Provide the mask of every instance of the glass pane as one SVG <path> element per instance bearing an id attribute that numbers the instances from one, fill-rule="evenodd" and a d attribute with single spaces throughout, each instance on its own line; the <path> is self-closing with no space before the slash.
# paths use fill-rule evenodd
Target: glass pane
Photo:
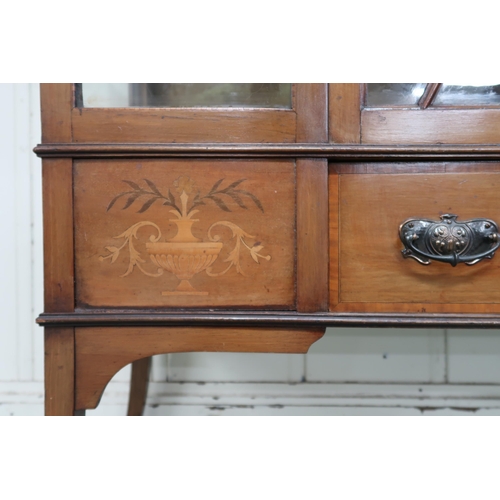
<path id="1" fill-rule="evenodd" d="M 366 104 L 369 107 L 382 107 L 405 106 L 416 106 L 425 89 L 426 83 L 367 83 Z"/>
<path id="2" fill-rule="evenodd" d="M 443 84 L 436 97 L 433 104 L 437 106 L 442 105 L 446 106 L 489 105 L 500 105 L 500 84 L 486 84 L 470 85 Z"/>
<path id="3" fill-rule="evenodd" d="M 213 83 L 207 84 L 201 83 L 122 83 L 106 84 L 84 83 L 80 87 L 83 107 L 97 107 L 101 108 L 116 107 L 239 107 L 262 108 L 291 108 L 291 84 L 275 83 Z"/>

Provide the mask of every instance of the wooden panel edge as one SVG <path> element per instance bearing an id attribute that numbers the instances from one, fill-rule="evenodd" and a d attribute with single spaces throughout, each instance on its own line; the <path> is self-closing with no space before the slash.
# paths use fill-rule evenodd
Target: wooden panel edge
<path id="1" fill-rule="evenodd" d="M 356 313 L 363 314 L 367 313 L 400 314 L 416 315 L 416 319 L 421 314 L 463 314 L 463 316 L 481 314 L 500 314 L 500 304 L 488 303 L 475 304 L 465 303 L 404 303 L 388 302 L 384 303 L 374 302 L 341 302 L 332 309 L 332 312 L 341 314 L 346 313 Z"/>
<path id="2" fill-rule="evenodd" d="M 326 311 L 328 307 L 328 216 L 328 163 L 326 159 L 306 159 L 297 161 L 297 311 L 302 312 Z"/>
<path id="3" fill-rule="evenodd" d="M 328 176 L 329 188 L 329 309 L 331 310 L 339 303 L 340 287 L 339 258 L 340 227 L 339 224 L 339 175 L 335 168 L 330 167 Z"/>
<path id="4" fill-rule="evenodd" d="M 72 159 L 44 159 L 42 169 L 43 195 L 44 253 L 44 286 L 45 312 L 68 312 L 74 310 L 74 269 L 73 212 Z"/>

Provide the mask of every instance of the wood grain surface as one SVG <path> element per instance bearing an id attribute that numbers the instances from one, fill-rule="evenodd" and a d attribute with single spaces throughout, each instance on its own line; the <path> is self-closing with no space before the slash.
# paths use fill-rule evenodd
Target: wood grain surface
<path id="1" fill-rule="evenodd" d="M 310 159 L 308 160 L 297 160 L 297 232 L 298 236 L 297 247 L 297 311 L 302 312 L 325 311 L 328 307 L 328 169 L 327 160 Z"/>
<path id="2" fill-rule="evenodd" d="M 336 143 L 360 143 L 361 139 L 360 135 L 361 131 L 360 125 L 361 121 L 361 89 L 360 84 L 335 83 L 329 85 L 329 133 L 330 141 Z"/>
<path id="3" fill-rule="evenodd" d="M 105 328 L 76 328 L 76 365 L 77 369 L 76 396 L 76 409 L 90 409 L 96 407 L 107 383 L 119 369 L 136 360 L 156 354 L 180 352 L 263 352 L 286 353 L 306 353 L 312 343 L 324 336 L 324 327 L 304 329 L 228 328 L 203 328 L 183 327 L 173 328 L 137 327 Z"/>
<path id="4" fill-rule="evenodd" d="M 310 83 L 312 84 L 301 84 L 296 86 L 296 101 L 297 123 L 296 142 L 301 143 L 311 143 L 328 142 L 328 84 Z"/>
<path id="5" fill-rule="evenodd" d="M 453 144 L 500 144 L 500 109 L 430 109 L 422 110 L 418 108 L 411 110 L 387 109 L 367 109 L 363 110 L 361 119 L 362 139 L 362 144 L 440 144 L 444 143 Z"/>
<path id="6" fill-rule="evenodd" d="M 359 175 L 340 175 L 340 302 L 345 303 L 334 311 L 370 310 L 375 311 L 401 310 L 391 306 L 380 309 L 370 306 L 361 310 L 358 303 L 428 303 L 443 304 L 439 311 L 457 312 L 456 308 L 445 304 L 500 304 L 500 262 L 498 256 L 472 266 L 460 265 L 455 268 L 443 263 L 433 262 L 428 266 L 423 266 L 412 259 L 403 259 L 401 255 L 402 244 L 399 239 L 398 230 L 400 224 L 407 218 L 418 217 L 439 220 L 439 215 L 445 213 L 456 213 L 461 221 L 484 216 L 500 222 L 500 205 L 498 195 L 500 180 L 500 173 L 456 173 L 450 174 L 423 173 L 384 175 L 369 174 Z M 481 312 L 499 310 L 487 307 L 474 309 Z M 331 214 L 335 211 L 335 207 L 331 207 Z M 471 309 L 464 306 L 463 311 Z"/>
<path id="7" fill-rule="evenodd" d="M 94 143 L 167 142 L 222 142 L 226 143 L 235 142 L 295 142 L 296 130 L 296 114 L 294 110 L 254 109 L 216 109 L 201 108 L 189 109 L 167 108 L 160 109 L 142 108 L 74 108 L 72 113 L 73 141 L 79 143 L 90 142 Z"/>
<path id="8" fill-rule="evenodd" d="M 41 85 L 40 90 L 42 127 L 42 141 L 45 143 L 57 143 L 72 142 L 71 113 L 73 106 L 73 84 L 67 83 L 47 83 Z"/>
<path id="9" fill-rule="evenodd" d="M 70 416 L 74 415 L 74 408 L 75 362 L 75 353 L 74 328 L 45 328 L 45 342 L 44 346 L 45 356 L 45 415 L 50 416 Z"/>
<path id="10" fill-rule="evenodd" d="M 339 292 L 340 284 L 339 275 L 340 271 L 339 266 L 339 188 L 339 176 L 333 165 L 330 165 L 328 177 L 329 191 L 329 255 L 328 271 L 329 279 L 329 309 L 332 311 L 339 302 Z"/>
<path id="11" fill-rule="evenodd" d="M 148 388 L 152 361 L 152 357 L 145 357 L 132 362 L 130 389 L 127 416 L 142 416 L 146 402 Z"/>
<path id="12" fill-rule="evenodd" d="M 79 307 L 225 307 L 295 309 L 295 166 L 292 160 L 275 161 L 151 160 L 81 161 L 75 162 L 75 224 L 77 303 Z M 162 268 L 153 259 L 147 248 L 160 233 L 159 244 L 165 245 L 179 236 L 178 212 L 181 208 L 182 185 L 188 190 L 187 209 L 196 208 L 192 213 L 192 237 L 207 245 L 211 242 L 221 247 L 215 261 L 206 269 L 200 269 L 189 279 Z M 124 235 L 132 226 L 148 222 L 127 239 Z M 181 280 L 187 280 L 194 290 L 182 292 L 177 288 L 189 286 Z M 130 267 L 135 250 L 139 256 L 135 266 Z M 191 255 L 200 244 L 188 244 Z M 110 204 L 120 193 L 128 193 L 118 198 L 114 204 Z M 135 186 L 143 190 L 139 196 Z"/>

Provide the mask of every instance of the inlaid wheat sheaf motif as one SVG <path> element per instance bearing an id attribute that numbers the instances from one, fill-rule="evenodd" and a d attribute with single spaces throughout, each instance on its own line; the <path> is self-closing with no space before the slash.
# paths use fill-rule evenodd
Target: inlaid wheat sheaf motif
<path id="1" fill-rule="evenodd" d="M 195 274 L 205 271 L 208 276 L 215 277 L 225 274 L 234 266 L 237 273 L 245 275 L 240 264 L 241 251 L 248 251 L 252 259 L 259 265 L 261 258 L 269 262 L 271 255 L 261 255 L 263 245 L 237 225 L 227 220 L 222 220 L 212 223 L 207 232 L 207 241 L 203 241 L 192 234 L 192 225 L 200 220 L 191 218 L 201 211 L 196 208 L 212 203 L 225 212 L 232 212 L 230 207 L 235 205 L 246 210 L 254 206 L 264 213 L 263 205 L 255 195 L 241 188 L 244 178 L 223 187 L 224 179 L 219 179 L 204 196 L 189 177 L 180 177 L 174 181 L 173 191 L 169 188 L 165 195 L 161 192 L 154 182 L 148 179 L 143 179 L 145 186 L 141 187 L 138 183 L 128 180 L 123 180 L 131 189 L 115 196 L 108 205 L 107 211 L 111 210 L 119 200 L 127 198 L 121 210 L 129 209 L 137 200 L 143 202 L 136 213 L 144 213 L 157 202 L 171 208 L 170 212 L 177 218 L 169 220 L 177 225 L 177 234 L 169 240 L 161 241 L 162 234 L 158 225 L 151 221 L 143 221 L 136 223 L 114 238 L 124 240 L 120 247 L 106 246 L 107 255 L 98 257 L 101 262 L 108 259 L 114 264 L 122 250 L 129 252 L 129 263 L 126 272 L 121 277 L 129 276 L 136 267 L 147 276 L 160 277 L 165 270 L 175 275 L 180 281 L 176 289 L 172 291 L 164 291 L 161 295 L 208 295 L 207 291 L 198 291 L 189 283 Z M 229 228 L 235 241 L 234 247 L 223 262 L 228 264 L 221 270 L 217 272 L 212 268 L 223 246 L 220 235 L 214 234 L 217 227 L 223 226 Z M 149 272 L 145 267 L 146 261 L 133 245 L 133 240 L 139 239 L 138 230 L 145 226 L 151 226 L 154 231 L 146 245 L 146 249 L 152 262 L 156 268 L 156 272 Z M 247 241 L 254 241 L 251 245 Z"/>

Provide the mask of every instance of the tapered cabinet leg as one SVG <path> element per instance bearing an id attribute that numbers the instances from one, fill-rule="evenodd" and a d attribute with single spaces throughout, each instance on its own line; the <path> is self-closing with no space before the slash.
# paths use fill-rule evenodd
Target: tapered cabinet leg
<path id="1" fill-rule="evenodd" d="M 75 415 L 75 351 L 74 328 L 45 328 L 45 415 L 50 416 L 71 416 Z"/>
<path id="2" fill-rule="evenodd" d="M 147 396 L 152 358 L 148 357 L 137 360 L 132 363 L 132 370 L 130 390 L 128 409 L 127 416 L 142 416 L 144 411 Z"/>

